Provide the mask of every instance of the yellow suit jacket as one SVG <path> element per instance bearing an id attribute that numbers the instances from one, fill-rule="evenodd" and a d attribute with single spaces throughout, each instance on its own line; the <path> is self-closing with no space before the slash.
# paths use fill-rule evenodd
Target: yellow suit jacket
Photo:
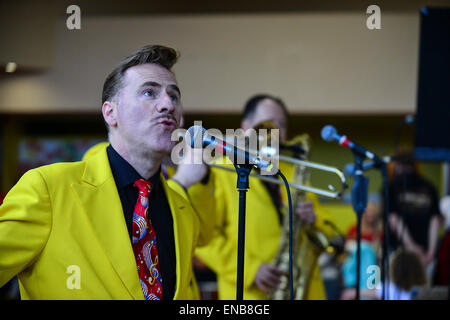
<path id="1" fill-rule="evenodd" d="M 216 225 L 214 231 L 215 235 L 212 241 L 206 246 L 196 250 L 196 255 L 210 267 L 217 275 L 219 299 L 236 299 L 237 269 L 237 257 L 239 194 L 236 188 L 237 177 L 236 173 L 214 168 L 212 168 L 208 185 L 196 184 L 188 190 L 191 202 L 197 211 L 216 212 Z M 276 209 L 266 188 L 258 178 L 250 177 L 249 183 L 250 187 L 247 193 L 246 213 L 244 285 L 244 299 L 254 300 L 259 299 L 266 299 L 266 294 L 253 283 L 259 266 L 263 263 L 271 264 L 278 250 L 281 234 L 281 227 Z M 318 265 L 314 268 L 309 290 L 307 294 L 307 299 L 325 299 L 326 296 Z M 309 193 L 306 198 L 313 201 L 317 217 L 315 225 L 327 235 L 332 234 L 333 230 L 324 223 L 325 220 L 333 221 L 331 215 L 320 207 L 317 198 Z M 287 178 L 292 174 L 292 168 L 280 168 Z M 287 194 L 282 194 L 286 200 Z M 283 186 L 279 187 L 284 190 Z"/>
<path id="2" fill-rule="evenodd" d="M 15 275 L 18 276 L 22 299 L 144 299 L 138 276 L 135 259 L 128 233 L 120 200 L 107 156 L 106 147 L 84 161 L 49 165 L 28 171 L 9 192 L 0 208 L 0 287 Z M 211 219 L 203 218 L 193 210 L 182 187 L 173 181 L 166 181 L 161 177 L 173 218 L 176 259 L 176 288 L 174 299 L 192 299 L 198 297 L 192 286 L 193 275 L 191 262 L 195 247 L 207 243 L 210 233 L 200 233 L 200 225 L 207 229 Z"/>

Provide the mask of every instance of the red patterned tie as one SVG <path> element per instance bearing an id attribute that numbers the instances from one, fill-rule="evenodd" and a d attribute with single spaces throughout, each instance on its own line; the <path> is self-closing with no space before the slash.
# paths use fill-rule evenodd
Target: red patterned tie
<path id="1" fill-rule="evenodd" d="M 161 300 L 163 296 L 162 285 L 162 280 L 158 255 L 156 235 L 148 215 L 148 208 L 149 196 L 152 186 L 150 182 L 146 180 L 140 179 L 135 182 L 134 186 L 138 188 L 139 194 L 133 215 L 133 230 L 132 243 L 137 265 L 138 272 L 141 285 L 146 300 Z"/>

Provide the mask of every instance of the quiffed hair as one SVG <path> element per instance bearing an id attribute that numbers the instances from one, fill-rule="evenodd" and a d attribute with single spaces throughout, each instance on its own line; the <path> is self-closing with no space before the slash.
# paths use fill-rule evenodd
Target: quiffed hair
<path id="1" fill-rule="evenodd" d="M 134 66 L 149 63 L 157 64 L 165 68 L 170 71 L 173 66 L 177 61 L 179 54 L 172 48 L 159 45 L 148 45 L 141 48 L 134 53 L 122 60 L 107 77 L 103 85 L 102 100 L 102 104 L 114 97 L 122 86 L 122 79 L 126 70 Z"/>

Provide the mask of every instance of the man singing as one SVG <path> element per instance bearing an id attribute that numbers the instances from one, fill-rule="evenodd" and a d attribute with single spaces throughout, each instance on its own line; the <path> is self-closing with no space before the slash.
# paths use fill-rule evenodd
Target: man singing
<path id="1" fill-rule="evenodd" d="M 192 299 L 196 296 L 192 284 L 192 254 L 195 247 L 208 243 L 208 234 L 199 231 L 212 228 L 205 223 L 214 219 L 204 219 L 192 208 L 182 187 L 173 180 L 166 181 L 161 174 L 161 161 L 171 150 L 175 142 L 171 141 L 171 133 L 179 127 L 182 114 L 179 86 L 171 69 L 179 57 L 174 49 L 162 46 L 150 45 L 142 48 L 120 62 L 105 80 L 102 97 L 102 113 L 108 129 L 109 145 L 81 162 L 52 164 L 28 171 L 9 192 L 0 208 L 0 287 L 14 276 L 18 275 L 22 299 Z"/>

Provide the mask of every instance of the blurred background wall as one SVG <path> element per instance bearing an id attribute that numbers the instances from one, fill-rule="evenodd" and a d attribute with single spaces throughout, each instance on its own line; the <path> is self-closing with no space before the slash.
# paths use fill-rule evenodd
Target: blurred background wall
<path id="1" fill-rule="evenodd" d="M 182 54 L 175 70 L 183 95 L 183 102 L 186 112 L 221 113 L 240 112 L 243 103 L 253 92 L 273 92 L 283 97 L 293 113 L 314 114 L 394 114 L 414 112 L 418 53 L 418 14 L 388 13 L 382 15 L 383 29 L 367 30 L 365 10 L 359 13 L 320 13 L 232 15 L 193 15 L 134 17 L 83 17 L 81 30 L 67 30 L 64 19 L 58 19 L 54 24 L 53 58 L 47 72 L 38 75 L 17 77 L 0 86 L 0 108 L 4 111 L 97 111 L 103 80 L 117 61 L 145 44 L 158 43 L 174 47 Z"/>
<path id="2" fill-rule="evenodd" d="M 37 74 L 15 77 L 0 86 L 0 110 L 17 112 L 74 111 L 97 111 L 99 103 L 99 93 L 105 77 L 117 61 L 137 48 L 148 43 L 160 43 L 175 47 L 181 52 L 181 58 L 175 69 L 183 94 L 183 101 L 186 112 L 239 112 L 243 102 L 252 92 L 271 91 L 283 97 L 293 113 L 312 114 L 395 114 L 413 112 L 415 107 L 419 26 L 419 11 L 392 11 L 381 8 L 382 30 L 369 30 L 366 26 L 367 6 L 361 5 L 347 11 L 314 10 L 310 11 L 213 13 L 176 13 L 121 15 L 94 15 L 81 2 L 81 30 L 67 30 L 65 6 L 44 2 L 14 1 L 2 10 L 2 43 L 7 43 L 0 56 L 3 62 L 13 61 L 26 71 L 42 71 Z"/>

